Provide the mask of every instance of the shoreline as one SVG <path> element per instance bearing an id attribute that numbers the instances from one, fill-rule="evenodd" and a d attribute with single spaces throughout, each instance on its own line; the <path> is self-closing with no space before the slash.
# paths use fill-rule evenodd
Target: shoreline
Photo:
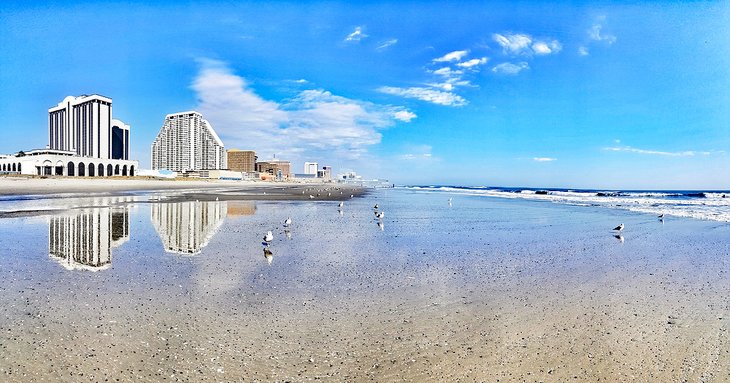
<path id="1" fill-rule="evenodd" d="M 0 197 L 25 196 L 47 196 L 56 195 L 64 197 L 92 194 L 121 194 L 129 192 L 174 192 L 180 194 L 170 199 L 213 199 L 234 200 L 340 200 L 366 193 L 366 189 L 362 187 L 331 182 L 280 182 L 184 179 L 163 180 L 139 177 L 117 178 L 38 178 L 16 177 L 0 177 Z"/>

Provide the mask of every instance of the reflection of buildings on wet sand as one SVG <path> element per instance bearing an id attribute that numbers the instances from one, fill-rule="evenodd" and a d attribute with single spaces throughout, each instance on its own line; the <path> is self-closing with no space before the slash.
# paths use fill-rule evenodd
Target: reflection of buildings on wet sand
<path id="1" fill-rule="evenodd" d="M 119 246 L 129 240 L 129 215 L 128 206 L 109 207 L 108 204 L 115 201 L 93 201 L 99 205 L 105 205 L 104 207 L 90 208 L 71 213 L 51 217 L 49 223 L 49 255 L 67 269 L 72 270 L 80 269 L 96 271 L 110 268 L 112 260 L 112 248 Z"/>
<path id="2" fill-rule="evenodd" d="M 220 201 L 190 201 L 186 202 L 164 203 L 153 204 L 151 208 L 151 220 L 162 241 L 166 251 L 181 254 L 198 254 L 202 249 L 216 233 L 226 217 L 226 202 Z"/>
<path id="3" fill-rule="evenodd" d="M 254 202 L 248 201 L 227 201 L 227 216 L 239 216 L 254 215 L 256 211 L 256 206 Z"/>

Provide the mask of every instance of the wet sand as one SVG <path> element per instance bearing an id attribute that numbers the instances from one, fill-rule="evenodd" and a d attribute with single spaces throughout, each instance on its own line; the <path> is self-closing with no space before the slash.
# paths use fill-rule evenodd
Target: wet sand
<path id="1" fill-rule="evenodd" d="M 334 201 L 265 202 L 255 201 L 164 202 L 128 205 L 128 240 L 112 249 L 111 267 L 96 271 L 66 269 L 48 255 L 49 217 L 0 219 L 0 375 L 4 381 L 300 381 L 687 381 L 730 382 L 730 340 L 727 333 L 730 310 L 730 228 L 729 224 L 668 218 L 663 224 L 650 215 L 537 202 L 457 196 L 449 207 L 446 194 L 385 190 L 346 201 L 341 215 Z M 164 250 L 177 247 L 180 235 L 170 236 L 163 217 L 190 211 L 180 222 L 212 209 L 201 217 L 212 232 L 198 254 L 186 255 Z M 273 229 L 270 260 L 265 259 L 260 235 Z M 381 229 L 372 215 L 375 202 L 387 213 Z M 627 224 L 621 242 L 609 231 L 618 221 Z M 290 215 L 293 219 L 288 238 L 280 223 Z"/>
<path id="2" fill-rule="evenodd" d="M 143 177 L 111 178 L 64 178 L 6 177 L 0 177 L 0 196 L 38 196 L 54 194 L 72 194 L 105 193 L 109 195 L 117 195 L 129 192 L 145 191 L 149 192 L 156 191 L 161 192 L 168 191 L 184 195 L 181 199 L 190 198 L 215 198 L 215 194 L 231 199 L 240 199 L 276 200 L 309 199 L 310 195 L 319 200 L 340 200 L 353 194 L 359 195 L 365 192 L 364 188 L 334 183 L 305 183 L 283 182 L 240 181 L 193 179 L 172 180 L 141 178 Z"/>

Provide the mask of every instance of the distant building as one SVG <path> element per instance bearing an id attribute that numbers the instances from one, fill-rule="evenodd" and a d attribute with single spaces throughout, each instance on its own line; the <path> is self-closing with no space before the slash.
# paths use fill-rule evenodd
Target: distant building
<path id="1" fill-rule="evenodd" d="M 305 162 L 304 165 L 304 174 L 308 174 L 315 175 L 316 177 L 318 170 L 318 163 L 316 162 Z"/>
<path id="2" fill-rule="evenodd" d="M 178 172 L 220 169 L 227 169 L 227 158 L 224 145 L 208 121 L 204 119 L 200 113 L 193 111 L 186 111 L 167 115 L 161 129 L 151 147 L 152 157 L 152 169 L 165 169 Z"/>
<path id="3" fill-rule="evenodd" d="M 330 181 L 332 176 L 332 168 L 329 166 L 323 166 L 322 169 L 317 172 L 317 177 L 327 181 Z"/>
<path id="4" fill-rule="evenodd" d="M 245 150 L 231 149 L 227 151 L 227 161 L 228 169 L 234 171 L 250 173 L 256 171 L 256 156 L 255 151 L 251 150 Z"/>
<path id="5" fill-rule="evenodd" d="M 257 162 L 256 166 L 257 172 L 265 176 L 268 175 L 273 177 L 279 180 L 285 180 L 291 178 L 291 164 L 289 161 L 275 160 L 270 160 L 263 162 Z"/>
<path id="6" fill-rule="evenodd" d="M 112 117 L 112 102 L 110 98 L 98 95 L 83 95 L 77 97 L 69 96 L 56 106 L 48 108 L 48 144 L 46 148 L 19 152 L 12 156 L 0 158 L 0 172 L 8 174 L 19 174 L 53 176 L 134 176 L 139 162 L 129 160 L 130 134 L 130 126 Z"/>

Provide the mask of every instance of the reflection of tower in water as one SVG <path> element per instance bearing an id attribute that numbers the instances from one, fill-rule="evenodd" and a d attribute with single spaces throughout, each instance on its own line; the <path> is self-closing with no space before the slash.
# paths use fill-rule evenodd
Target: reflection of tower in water
<path id="1" fill-rule="evenodd" d="M 128 206 L 90 208 L 68 214 L 51 217 L 49 223 L 49 255 L 67 269 L 103 270 L 110 267 L 112 260 L 112 248 L 120 245 L 129 240 L 129 217 Z M 99 201 L 101 205 L 108 205 L 110 201 Z"/>
<path id="2" fill-rule="evenodd" d="M 198 254 L 202 249 L 216 233 L 226 217 L 226 201 L 189 201 L 187 202 L 163 203 L 153 204 L 151 208 L 151 220 L 162 241 L 166 251 L 181 254 Z"/>

